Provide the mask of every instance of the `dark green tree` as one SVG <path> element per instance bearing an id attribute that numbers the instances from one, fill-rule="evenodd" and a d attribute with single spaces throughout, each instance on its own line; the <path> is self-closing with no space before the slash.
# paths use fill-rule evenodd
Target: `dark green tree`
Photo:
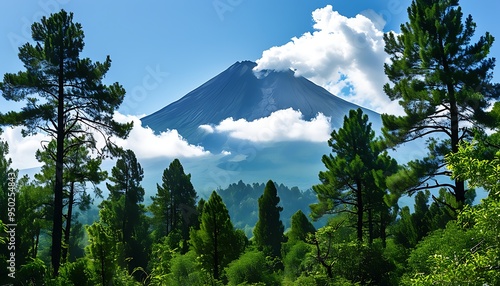
<path id="1" fill-rule="evenodd" d="M 384 204 L 384 197 L 387 193 L 383 180 L 397 169 L 397 163 L 387 155 L 380 140 L 375 140 L 375 134 L 368 120 L 368 116 L 364 114 L 361 109 L 349 111 L 349 117 L 345 116 L 343 127 L 333 131 L 328 143 L 332 150 L 332 154 L 323 156 L 322 160 L 328 171 L 320 171 L 319 176 L 321 184 L 313 186 L 319 202 L 310 206 L 313 218 L 317 219 L 326 214 L 347 213 L 355 217 L 355 225 L 358 241 L 363 241 L 363 236 L 365 225 L 365 215 L 368 219 L 370 243 L 375 236 L 373 227 L 376 211 L 381 219 L 381 225 L 385 227 L 385 223 L 388 206 Z"/>
<path id="2" fill-rule="evenodd" d="M 280 218 L 280 213 L 283 209 L 279 205 L 280 199 L 277 193 L 276 187 L 273 181 L 269 180 L 267 183 L 263 193 L 258 200 L 259 210 L 259 218 L 253 230 L 254 240 L 258 248 L 263 251 L 266 255 L 274 257 L 281 257 L 281 243 L 284 242 L 284 226 Z"/>
<path id="3" fill-rule="evenodd" d="M 385 50 L 390 56 L 391 62 L 385 65 L 385 72 L 392 83 L 384 85 L 384 90 L 391 100 L 398 100 L 406 114 L 401 116 L 383 114 L 384 135 L 392 144 L 396 145 L 426 137 L 429 153 L 425 158 L 409 162 L 405 169 L 396 175 L 402 178 L 396 183 L 401 190 L 411 194 L 419 190 L 446 187 L 460 205 L 466 202 L 466 191 L 464 181 L 457 177 L 452 184 L 437 180 L 437 176 L 451 176 L 443 157 L 449 153 L 456 153 L 460 142 L 469 138 L 471 125 L 478 127 L 490 126 L 494 124 L 495 114 L 486 112 L 492 101 L 500 97 L 500 85 L 491 83 L 495 59 L 488 57 L 494 38 L 488 33 L 473 42 L 476 26 L 470 14 L 463 22 L 463 14 L 458 0 L 413 0 L 408 10 L 409 21 L 401 26 L 401 34 L 388 33 L 384 37 L 386 43 Z"/>
<path id="4" fill-rule="evenodd" d="M 239 230 L 234 230 L 228 211 L 220 196 L 214 190 L 210 197 L 204 204 L 201 216 L 200 230 L 191 229 L 190 234 L 190 241 L 195 251 L 198 256 L 203 267 L 210 272 L 215 280 L 219 280 L 223 269 L 232 261 L 238 258 L 245 248 L 247 239 L 244 233 Z"/>
<path id="5" fill-rule="evenodd" d="M 174 231 L 180 231 L 185 247 L 184 251 L 187 251 L 189 236 L 189 231 L 190 227 L 195 225 L 197 219 L 196 202 L 197 194 L 191 182 L 191 175 L 184 173 L 183 167 L 178 159 L 175 159 L 163 173 L 161 186 L 157 184 L 157 194 L 151 197 L 153 203 L 148 207 L 152 214 L 152 224 L 154 231 L 155 240 L 158 240 Z"/>
<path id="6" fill-rule="evenodd" d="M 144 199 L 144 190 L 141 184 L 143 177 L 143 170 L 133 151 L 130 150 L 120 151 L 120 157 L 111 171 L 112 176 L 108 179 L 112 182 L 107 184 L 107 187 L 110 192 L 108 199 L 101 203 L 100 220 L 105 225 L 115 232 L 115 237 L 123 246 L 124 251 L 123 255 L 124 259 L 120 261 L 121 266 L 126 266 L 125 263 L 128 262 L 128 270 L 130 274 L 138 267 L 146 268 L 147 264 L 147 256 L 150 246 L 148 229 L 149 227 L 146 216 L 146 210 L 143 204 L 141 203 Z"/>
<path id="7" fill-rule="evenodd" d="M 305 241 L 309 234 L 313 234 L 316 230 L 315 228 L 306 216 L 300 209 L 291 217 L 291 229 L 287 234 L 288 240 L 292 242 L 301 241 Z"/>
<path id="8" fill-rule="evenodd" d="M 78 144 L 96 149 L 93 133 L 102 134 L 106 142 L 111 136 L 126 137 L 132 126 L 131 124 L 120 124 L 113 120 L 113 113 L 124 99 L 125 90 L 117 83 L 107 86 L 101 82 L 110 67 L 111 61 L 108 56 L 103 63 L 97 62 L 93 63 L 89 58 L 79 58 L 84 46 L 84 35 L 81 25 L 73 22 L 73 14 L 63 11 L 42 18 L 40 22 L 34 23 L 31 28 L 34 43 L 25 43 L 19 50 L 19 57 L 27 70 L 15 73 L 6 73 L 0 87 L 3 97 L 7 100 L 26 102 L 26 106 L 20 111 L 12 111 L 1 115 L 3 124 L 18 126 L 24 126 L 23 135 L 42 132 L 56 140 L 56 155 L 54 159 L 56 165 L 53 208 L 52 257 L 53 274 L 57 276 L 60 267 L 62 243 L 64 186 L 63 179 L 65 156 L 73 145 L 64 147 L 65 140 L 85 135 L 86 140 Z"/>

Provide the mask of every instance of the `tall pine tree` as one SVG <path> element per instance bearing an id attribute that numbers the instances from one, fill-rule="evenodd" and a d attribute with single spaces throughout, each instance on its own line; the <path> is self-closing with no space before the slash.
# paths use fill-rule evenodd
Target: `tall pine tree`
<path id="1" fill-rule="evenodd" d="M 184 242 L 185 250 L 187 250 L 187 242 L 189 239 L 189 229 L 197 223 L 196 210 L 196 201 L 197 195 L 191 182 L 191 175 L 184 173 L 183 167 L 178 159 L 175 159 L 163 173 L 161 185 L 157 185 L 157 194 L 151 198 L 153 203 L 148 207 L 153 215 L 152 222 L 155 239 L 158 240 L 174 231 L 179 231 Z"/>
<path id="2" fill-rule="evenodd" d="M 382 217 L 387 211 L 387 207 L 384 202 L 384 197 L 387 192 L 382 178 L 396 171 L 397 165 L 394 159 L 390 158 L 383 149 L 383 145 L 379 140 L 375 140 L 375 134 L 368 120 L 368 116 L 364 114 L 361 109 L 349 111 L 349 117 L 345 116 L 343 126 L 338 131 L 334 130 L 328 143 L 332 150 L 331 154 L 323 156 L 322 160 L 328 170 L 319 172 L 320 184 L 313 186 L 319 202 L 310 206 L 315 219 L 321 218 L 324 214 L 347 213 L 355 217 L 355 224 L 358 241 L 363 241 L 365 225 L 365 216 L 367 216 L 369 238 L 371 242 L 374 237 L 374 217 L 376 212 Z"/>
<path id="3" fill-rule="evenodd" d="M 100 220 L 115 233 L 116 243 L 120 243 L 123 245 L 125 261 L 120 261 L 123 267 L 127 261 L 129 273 L 132 273 L 136 267 L 141 267 L 145 268 L 147 265 L 147 254 L 149 253 L 148 226 L 145 207 L 142 203 L 144 199 L 144 190 L 141 184 L 143 177 L 143 170 L 134 153 L 132 150 L 120 151 L 121 155 L 112 169 L 110 180 L 113 184 L 107 183 L 107 187 L 110 192 L 108 199 L 101 203 Z"/>
<path id="4" fill-rule="evenodd" d="M 62 255 L 63 262 L 67 261 L 70 242 L 70 238 L 73 240 L 78 238 L 71 238 L 72 226 L 74 220 L 78 215 L 78 210 L 85 211 L 89 209 L 92 203 L 91 195 L 87 191 L 88 184 L 93 185 L 95 194 L 101 196 L 101 190 L 95 186 L 105 180 L 109 174 L 105 171 L 101 171 L 100 166 L 103 160 L 100 158 L 91 158 L 89 151 L 85 146 L 79 146 L 74 148 L 69 148 L 64 166 L 63 187 L 64 185 L 64 208 L 66 212 L 64 215 L 65 222 L 64 229 Z M 55 158 L 56 147 L 56 143 L 53 139 L 42 152 L 39 149 L 36 153 L 37 160 L 43 164 L 39 173 L 34 175 L 38 183 L 53 188 L 54 184 L 55 163 L 52 158 Z M 84 140 L 83 138 L 73 139 L 64 141 L 66 146 L 76 144 Z"/>
<path id="5" fill-rule="evenodd" d="M 279 205 L 280 199 L 277 193 L 276 187 L 273 181 L 269 180 L 266 185 L 262 196 L 258 199 L 259 213 L 259 218 L 253 231 L 255 242 L 258 248 L 262 250 L 267 255 L 275 257 L 281 257 L 281 243 L 284 242 L 284 226 L 280 218 L 280 213 L 283 208 Z"/>
<path id="6" fill-rule="evenodd" d="M 203 205 L 200 221 L 200 230 L 192 228 L 190 232 L 191 243 L 201 262 L 203 267 L 210 272 L 215 280 L 219 280 L 223 269 L 232 261 L 238 258 L 243 251 L 246 245 L 246 236 L 242 231 L 234 230 L 233 225 L 230 219 L 229 213 L 221 197 L 214 190 L 209 199 Z"/>
<path id="7" fill-rule="evenodd" d="M 495 59 L 488 57 L 494 38 L 488 33 L 478 38 L 476 42 L 472 42 L 477 26 L 470 15 L 463 21 L 463 14 L 458 0 L 413 0 L 408 10 L 409 21 L 401 26 L 401 34 L 388 33 L 384 37 L 386 43 L 385 50 L 390 56 L 391 62 L 385 65 L 385 72 L 393 83 L 384 85 L 384 90 L 391 100 L 398 100 L 406 114 L 402 116 L 383 115 L 384 135 L 395 145 L 422 138 L 433 138 L 428 141 L 429 153 L 427 157 L 410 162 L 398 175 L 399 179 L 394 181 L 393 185 L 401 190 L 411 193 L 425 189 L 446 187 L 461 205 L 466 201 L 466 191 L 463 179 L 456 178 L 453 184 L 443 183 L 435 179 L 439 175 L 452 175 L 445 167 L 444 156 L 449 153 L 456 153 L 460 142 L 469 138 L 471 125 L 477 127 L 493 125 L 493 113 L 486 112 L 492 101 L 500 97 L 500 85 L 491 83 Z"/>
<path id="8" fill-rule="evenodd" d="M 84 46 L 84 35 L 81 25 L 73 22 L 73 14 L 63 10 L 48 17 L 42 17 L 41 21 L 33 24 L 31 28 L 34 43 L 25 43 L 19 50 L 19 57 L 27 70 L 16 73 L 6 73 L 0 87 L 3 97 L 7 100 L 26 102 L 26 106 L 20 111 L 11 111 L 6 114 L 0 114 L 2 124 L 24 126 L 23 135 L 39 133 L 47 134 L 56 141 L 55 166 L 56 165 L 53 210 L 52 245 L 52 263 L 53 273 L 56 277 L 59 271 L 61 257 L 63 220 L 63 177 L 65 157 L 69 149 L 75 146 L 64 146 L 65 140 L 86 135 L 86 140 L 78 143 L 96 149 L 93 134 L 102 134 L 106 142 L 111 135 L 126 137 L 132 126 L 131 124 L 120 124 L 113 120 L 113 114 L 123 100 L 125 91 L 117 82 L 107 87 L 102 81 L 112 63 L 108 56 L 103 63 L 97 62 L 93 63 L 89 58 L 79 58 Z"/>

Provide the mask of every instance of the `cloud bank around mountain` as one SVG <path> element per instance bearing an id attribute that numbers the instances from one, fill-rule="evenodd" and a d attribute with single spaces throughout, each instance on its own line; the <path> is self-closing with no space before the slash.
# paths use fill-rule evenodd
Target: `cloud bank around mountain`
<path id="1" fill-rule="evenodd" d="M 169 130 L 162 132 L 158 135 L 154 134 L 154 131 L 148 127 L 142 127 L 140 117 L 131 115 L 124 115 L 119 113 L 115 113 L 114 117 L 116 121 L 124 123 L 125 122 L 134 121 L 134 126 L 127 139 L 115 139 L 114 141 L 120 146 L 124 148 L 133 150 L 138 158 L 144 158 L 167 157 L 172 158 L 181 157 L 185 158 L 205 156 L 210 154 L 210 152 L 203 149 L 203 147 L 190 144 L 175 130 Z"/>
<path id="2" fill-rule="evenodd" d="M 273 142 L 294 141 L 325 142 L 329 139 L 331 131 L 330 118 L 320 113 L 314 118 L 309 121 L 304 120 L 301 112 L 288 108 L 289 109 L 280 110 L 273 112 L 270 116 L 250 121 L 243 119 L 235 120 L 231 117 L 222 121 L 217 125 L 202 125 L 198 127 L 208 133 L 227 133 L 230 137 L 255 142 Z"/>
<path id="3" fill-rule="evenodd" d="M 190 144 L 175 130 L 168 130 L 157 135 L 149 128 L 145 128 L 141 126 L 140 117 L 131 115 L 123 115 L 119 113 L 115 113 L 114 118 L 119 122 L 134 122 L 134 126 L 126 140 L 114 138 L 114 142 L 125 149 L 130 149 L 134 151 L 138 159 L 145 159 L 158 157 L 177 158 L 187 158 L 205 156 L 210 155 L 210 151 L 205 151 L 203 147 Z M 39 167 L 43 165 L 35 159 L 35 154 L 37 150 L 42 149 L 42 145 L 50 141 L 50 137 L 40 134 L 33 136 L 22 137 L 21 132 L 21 127 L 12 128 L 8 126 L 0 136 L 0 140 L 6 141 L 9 146 L 9 151 L 8 158 L 12 159 L 12 167 L 20 170 Z M 104 146 L 101 135 L 97 134 L 95 136 L 98 142 L 98 146 Z"/>
<path id="4" fill-rule="evenodd" d="M 290 69 L 294 70 L 296 75 L 305 77 L 336 95 L 354 103 L 374 110 L 383 113 L 402 114 L 402 110 L 397 102 L 392 102 L 383 91 L 383 84 L 389 82 L 382 66 L 390 59 L 384 51 L 383 28 L 385 22 L 379 15 L 372 11 L 366 11 L 351 18 L 346 17 L 333 10 L 331 4 L 312 12 L 314 33 L 307 32 L 299 37 L 295 37 L 289 42 L 281 46 L 272 47 L 262 53 L 262 57 L 256 61 L 255 71 L 269 69 L 281 71 Z"/>

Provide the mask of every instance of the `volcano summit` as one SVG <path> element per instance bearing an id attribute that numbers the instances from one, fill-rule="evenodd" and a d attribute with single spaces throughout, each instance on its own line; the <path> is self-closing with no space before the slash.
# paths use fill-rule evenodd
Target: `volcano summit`
<path id="1" fill-rule="evenodd" d="M 249 61 L 237 62 L 221 73 L 187 94 L 183 97 L 156 112 L 141 119 L 143 126 L 148 126 L 157 133 L 175 129 L 192 144 L 204 144 L 212 138 L 199 126 L 216 125 L 228 118 L 236 120 L 242 119 L 249 121 L 270 116 L 275 111 L 292 108 L 293 110 L 300 111 L 304 120 L 310 120 L 314 118 L 320 113 L 330 118 L 332 129 L 340 127 L 343 122 L 343 118 L 351 110 L 359 107 L 332 94 L 325 89 L 315 84 L 301 76 L 297 77 L 292 70 L 284 71 L 268 71 L 253 72 L 256 63 Z M 370 110 L 363 109 L 375 126 L 379 125 L 380 115 Z"/>

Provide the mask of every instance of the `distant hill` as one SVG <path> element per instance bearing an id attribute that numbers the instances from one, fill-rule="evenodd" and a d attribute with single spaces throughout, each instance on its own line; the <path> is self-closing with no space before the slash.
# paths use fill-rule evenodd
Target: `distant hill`
<path id="1" fill-rule="evenodd" d="M 258 220 L 258 199 L 263 193 L 265 187 L 265 183 L 260 183 L 246 184 L 241 180 L 237 183 L 230 184 L 227 188 L 217 190 L 227 207 L 232 221 L 235 227 L 244 230 L 248 237 L 252 237 L 253 228 Z M 314 192 L 310 189 L 303 191 L 296 187 L 290 188 L 282 184 L 275 183 L 280 201 L 279 205 L 283 208 L 280 217 L 285 227 L 285 230 L 291 226 L 291 217 L 296 211 L 300 210 L 307 215 L 310 213 L 309 205 L 313 203 L 317 202 Z"/>

